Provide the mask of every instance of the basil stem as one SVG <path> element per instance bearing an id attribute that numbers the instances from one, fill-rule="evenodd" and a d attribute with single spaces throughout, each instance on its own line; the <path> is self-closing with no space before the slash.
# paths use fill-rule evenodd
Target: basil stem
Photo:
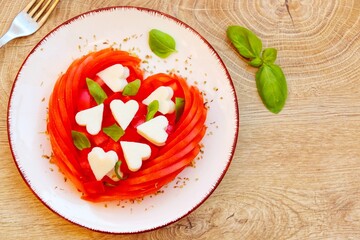
<path id="1" fill-rule="evenodd" d="M 262 58 L 258 57 L 255 58 L 249 62 L 250 65 L 254 67 L 260 67 L 263 63 L 263 62 Z"/>
<path id="2" fill-rule="evenodd" d="M 123 178 L 120 173 L 120 167 L 122 163 L 122 161 L 117 161 L 114 168 L 114 171 L 118 179 L 121 179 L 119 180 L 123 179 Z"/>

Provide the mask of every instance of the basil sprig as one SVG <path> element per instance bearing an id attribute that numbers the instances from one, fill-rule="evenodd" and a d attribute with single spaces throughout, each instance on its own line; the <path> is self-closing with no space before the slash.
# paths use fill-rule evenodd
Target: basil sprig
<path id="1" fill-rule="evenodd" d="M 262 51 L 262 42 L 252 31 L 240 26 L 229 26 L 227 30 L 227 36 L 230 40 L 241 56 L 248 60 L 249 65 L 259 68 L 255 76 L 258 93 L 267 109 L 273 113 L 279 113 L 284 107 L 287 97 L 287 84 L 285 76 L 280 66 L 279 66 L 274 63 L 277 57 L 277 50 L 273 48 L 267 48 Z"/>
<path id="2" fill-rule="evenodd" d="M 173 37 L 168 34 L 157 29 L 152 29 L 149 33 L 149 37 L 148 42 L 149 40 L 149 46 L 152 52 L 161 58 L 165 58 L 172 54 L 172 53 L 176 52 L 176 43 Z"/>

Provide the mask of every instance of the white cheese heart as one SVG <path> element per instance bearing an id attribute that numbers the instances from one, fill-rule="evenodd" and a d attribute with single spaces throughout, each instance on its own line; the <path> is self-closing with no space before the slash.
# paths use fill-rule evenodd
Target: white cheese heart
<path id="1" fill-rule="evenodd" d="M 80 111 L 75 116 L 75 122 L 81 126 L 86 126 L 86 129 L 89 134 L 94 135 L 98 134 L 100 132 L 102 123 L 104 107 L 103 103 L 94 107 Z"/>
<path id="2" fill-rule="evenodd" d="M 154 100 L 158 100 L 159 104 L 159 108 L 158 111 L 162 113 L 163 114 L 173 113 L 175 109 L 175 104 L 171 99 L 173 96 L 174 92 L 172 88 L 170 87 L 160 86 L 162 87 L 159 87 L 150 94 L 147 98 L 142 101 L 143 104 L 148 105 Z"/>
<path id="3" fill-rule="evenodd" d="M 120 141 L 121 146 L 123 151 L 125 160 L 129 169 L 130 170 L 134 172 L 139 170 L 140 169 L 142 165 L 142 161 L 148 159 L 151 155 L 151 149 L 149 145 L 143 143 Z"/>
<path id="4" fill-rule="evenodd" d="M 113 92 L 121 92 L 128 83 L 126 79 L 128 78 L 130 73 L 128 68 L 120 64 L 115 64 L 103 70 L 98 73 L 97 74 Z"/>
<path id="5" fill-rule="evenodd" d="M 126 129 L 134 117 L 139 108 L 139 103 L 134 100 L 129 100 L 129 101 L 125 103 L 118 99 L 114 99 L 110 104 L 110 108 L 113 115 L 115 119 L 124 131 Z"/>
<path id="6" fill-rule="evenodd" d="M 94 147 L 88 155 L 88 160 L 91 168 L 95 176 L 98 181 L 102 179 L 107 173 L 113 169 L 115 165 L 118 160 L 118 156 L 115 151 L 109 150 L 111 151 L 105 152 L 102 148 L 98 147 Z"/>
<path id="7" fill-rule="evenodd" d="M 137 132 L 152 143 L 158 146 L 160 146 L 164 145 L 167 139 L 168 135 L 166 131 L 166 129 L 169 123 L 168 124 L 168 119 L 164 116 L 158 116 L 137 126 Z"/>

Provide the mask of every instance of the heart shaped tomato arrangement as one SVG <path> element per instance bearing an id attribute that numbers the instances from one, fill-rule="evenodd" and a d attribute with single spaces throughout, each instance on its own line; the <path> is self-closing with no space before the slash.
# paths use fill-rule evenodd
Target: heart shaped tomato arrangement
<path id="1" fill-rule="evenodd" d="M 170 182 L 185 168 L 189 166 L 199 153 L 201 148 L 200 142 L 205 134 L 206 128 L 205 123 L 207 112 L 202 95 L 195 86 L 189 86 L 184 78 L 173 74 L 160 73 L 144 78 L 143 72 L 140 67 L 141 59 L 124 51 L 109 48 L 90 53 L 74 61 L 65 73 L 61 75 L 54 87 L 49 104 L 48 128 L 53 154 L 52 159 L 67 178 L 71 180 L 77 189 L 82 192 L 82 198 L 91 201 L 100 201 L 130 199 L 140 198 L 158 192 L 160 188 Z"/>

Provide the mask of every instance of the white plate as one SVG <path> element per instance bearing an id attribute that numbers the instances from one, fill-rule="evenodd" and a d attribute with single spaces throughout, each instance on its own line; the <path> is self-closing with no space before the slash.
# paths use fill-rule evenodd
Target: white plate
<path id="1" fill-rule="evenodd" d="M 161 227 L 174 222 L 188 214 L 206 200 L 220 182 L 229 166 L 236 146 L 239 120 L 237 100 L 233 85 L 229 74 L 221 59 L 209 43 L 189 26 L 168 15 L 148 9 L 128 7 L 111 7 L 82 14 L 62 24 L 46 36 L 31 52 L 24 62 L 15 80 L 9 105 L 8 116 L 8 126 L 10 142 L 13 155 L 21 175 L 36 195 L 46 206 L 69 221 L 93 230 L 115 233 L 130 233 L 146 231 Z M 55 165 L 50 163 L 51 148 L 46 132 L 47 109 L 49 97 L 56 80 L 67 68 L 73 60 L 91 51 L 111 46 L 133 52 L 149 62 L 142 65 L 147 75 L 172 70 L 183 77 L 187 77 L 190 84 L 196 84 L 200 90 L 206 93 L 205 99 L 209 107 L 208 117 L 206 123 L 208 127 L 207 133 L 203 140 L 204 148 L 203 157 L 196 161 L 196 167 L 187 167 L 177 179 L 164 188 L 162 193 L 146 198 L 140 202 L 117 201 L 104 203 L 91 203 L 83 200 L 70 182 L 66 181 Z M 151 52 L 147 43 L 149 30 L 155 28 L 166 32 L 176 39 L 178 52 L 164 60 L 157 57 Z"/>

